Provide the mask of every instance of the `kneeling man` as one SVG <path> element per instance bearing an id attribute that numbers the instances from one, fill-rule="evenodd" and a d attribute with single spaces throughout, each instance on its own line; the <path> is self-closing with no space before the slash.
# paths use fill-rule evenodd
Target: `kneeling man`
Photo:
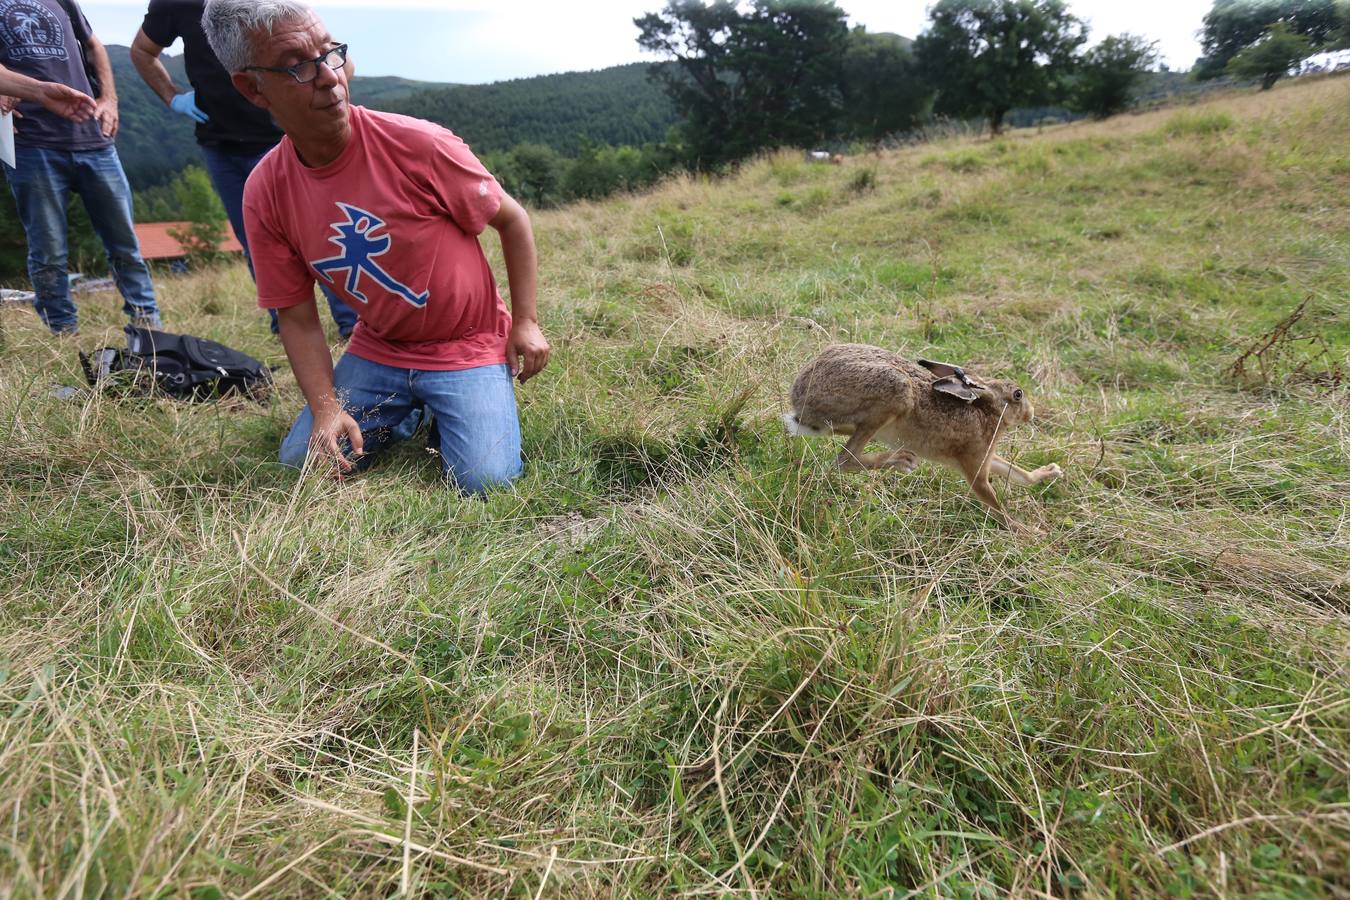
<path id="1" fill-rule="evenodd" d="M 244 213 L 261 306 L 278 310 L 281 340 L 308 404 L 281 445 L 282 462 L 301 467 L 309 452 L 327 457 L 343 472 L 391 441 L 415 410 L 431 416 L 444 470 L 462 491 L 475 494 L 515 478 L 521 471 L 519 427 L 511 377 L 526 381 L 545 366 L 550 349 L 536 321 L 536 252 L 528 215 L 497 183 L 462 141 L 444 128 L 420 120 L 349 106 L 345 45 L 334 40 L 312 9 L 297 0 L 207 0 L 203 21 L 210 43 L 241 94 L 271 114 L 286 136 L 254 170 L 245 188 Z M 319 278 L 360 315 L 346 352 L 334 366 L 316 309 L 313 287 Z M 500 235 L 512 301 L 508 314 L 477 237 L 490 224 Z"/>

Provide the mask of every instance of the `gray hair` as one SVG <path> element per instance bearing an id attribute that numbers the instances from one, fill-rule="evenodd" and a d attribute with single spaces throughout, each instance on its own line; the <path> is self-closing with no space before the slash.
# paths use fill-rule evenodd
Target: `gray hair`
<path id="1" fill-rule="evenodd" d="M 258 31 L 270 35 L 277 24 L 307 19 L 314 14 L 312 8 L 302 0 L 207 0 L 202 18 L 202 25 L 212 49 L 228 73 L 238 72 L 255 63 L 254 54 L 255 49 L 254 36 Z"/>

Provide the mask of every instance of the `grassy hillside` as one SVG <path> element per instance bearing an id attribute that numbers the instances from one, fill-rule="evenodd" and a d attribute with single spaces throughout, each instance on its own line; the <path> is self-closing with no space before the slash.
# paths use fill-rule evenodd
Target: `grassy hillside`
<path id="1" fill-rule="evenodd" d="M 822 896 L 849 894 L 1343 896 L 1350 892 L 1350 308 L 1350 77 L 1219 97 L 1202 105 L 988 141 L 935 143 L 826 167 L 776 155 L 725 181 L 678 180 L 649 195 L 537 215 L 544 313 L 557 353 L 546 375 L 519 390 L 529 474 L 515 490 L 473 503 L 447 494 L 424 450 L 410 445 L 351 483 L 299 480 L 271 460 L 302 399 L 285 368 L 272 406 L 56 399 L 50 387 L 80 381 L 74 351 L 119 340 L 119 302 L 107 295 L 84 299 L 81 338 L 51 339 L 28 311 L 0 307 L 0 786 L 0 893 L 18 896 L 386 896 L 406 887 L 425 896 L 622 896 L 698 892 Z M 1047 532 L 1030 540 L 993 525 L 950 471 L 846 475 L 830 470 L 835 441 L 788 441 L 777 420 L 794 370 L 830 339 L 865 340 L 1018 378 L 1040 411 L 1005 447 L 1021 465 L 1061 464 L 1064 479 L 1026 492 L 999 485 L 1014 514 Z M 282 363 L 240 267 L 158 283 L 170 323 Z M 1231 377 L 1231 363 L 1307 299 L 1304 317 L 1264 360 L 1267 379 Z"/>

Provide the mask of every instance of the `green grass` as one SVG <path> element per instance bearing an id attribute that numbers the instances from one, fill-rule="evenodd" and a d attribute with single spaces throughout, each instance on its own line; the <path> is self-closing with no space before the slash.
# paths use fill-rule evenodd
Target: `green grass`
<path id="1" fill-rule="evenodd" d="M 391 895 L 648 896 L 681 892 L 771 895 L 1344 896 L 1350 892 L 1350 386 L 1350 168 L 1350 79 L 1337 77 L 1222 97 L 1200 106 L 985 140 L 947 140 L 820 167 L 789 153 L 752 163 L 733 180 L 677 180 L 650 194 L 537 215 L 544 323 L 557 352 L 546 374 L 519 391 L 528 473 L 516 488 L 476 503 L 447 493 L 424 450 L 410 445 L 346 485 L 293 476 L 272 461 L 301 397 L 285 366 L 271 406 L 50 397 L 53 385 L 81 383 L 74 352 L 119 340 L 118 301 L 84 297 L 79 341 L 51 339 L 24 309 L 0 313 L 0 896 L 387 896 Z M 995 526 L 950 471 L 852 476 L 832 470 L 833 442 L 789 442 L 777 421 L 794 371 L 828 340 L 863 340 L 1016 378 L 1035 397 L 1038 421 L 1011 434 L 1006 448 L 1021 465 L 1062 464 L 1064 479 L 1026 492 L 999 486 L 1015 515 L 1046 530 L 1031 540 Z M 239 266 L 158 282 L 170 323 L 283 364 Z M 1301 335 L 1261 379 L 1231 380 L 1229 365 L 1308 297 Z"/>

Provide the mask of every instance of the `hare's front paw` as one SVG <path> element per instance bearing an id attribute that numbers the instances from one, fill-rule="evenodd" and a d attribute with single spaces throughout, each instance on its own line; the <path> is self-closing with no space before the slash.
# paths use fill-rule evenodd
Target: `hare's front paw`
<path id="1" fill-rule="evenodd" d="M 1032 473 L 1033 477 L 1037 483 L 1058 478 L 1063 475 L 1063 471 L 1059 465 L 1054 463 L 1050 463 L 1039 468 Z"/>

